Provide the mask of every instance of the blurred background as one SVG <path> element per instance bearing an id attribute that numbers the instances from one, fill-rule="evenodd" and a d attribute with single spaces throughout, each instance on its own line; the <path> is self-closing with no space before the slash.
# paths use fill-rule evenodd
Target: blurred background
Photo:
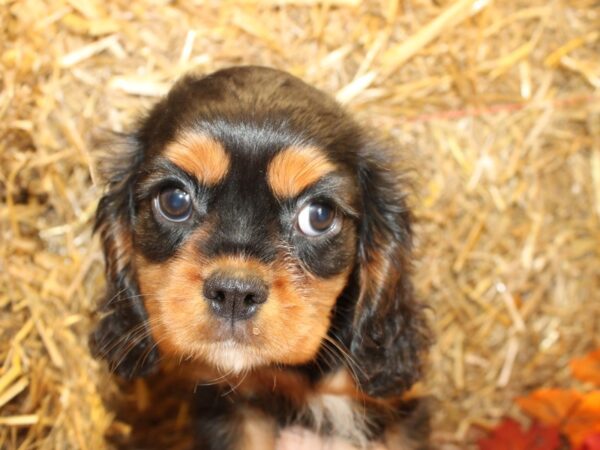
<path id="1" fill-rule="evenodd" d="M 92 137 L 103 129 L 120 131 L 161 96 L 178 76 L 190 70 L 202 73 L 237 64 L 262 64 L 284 69 L 332 94 L 361 120 L 399 141 L 398 150 L 413 168 L 417 242 L 416 279 L 419 295 L 432 306 L 431 315 L 436 335 L 426 387 L 436 401 L 435 430 L 436 449 L 470 449 L 477 435 L 507 415 L 524 420 L 513 399 L 541 386 L 570 387 L 568 360 L 600 345 L 600 3 L 596 0 L 247 0 L 242 2 L 141 0 L 0 0 L 0 449 L 104 449 L 106 434 L 126 436 L 136 430 L 126 416 L 120 417 L 103 400 L 117 388 L 103 366 L 90 358 L 86 345 L 94 306 L 102 292 L 102 258 L 90 228 L 100 190 L 91 167 Z M 148 409 L 149 387 L 138 381 L 126 391 L 138 410 Z M 184 409 L 173 415 L 184 428 Z"/>

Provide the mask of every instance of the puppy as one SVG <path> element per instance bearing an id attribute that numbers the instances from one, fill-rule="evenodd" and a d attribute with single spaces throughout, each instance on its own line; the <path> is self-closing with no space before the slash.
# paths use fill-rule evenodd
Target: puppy
<path id="1" fill-rule="evenodd" d="M 362 128 L 330 97 L 287 73 L 263 67 L 235 67 L 204 76 L 185 76 L 138 124 L 134 132 L 122 135 L 102 162 L 101 170 L 107 189 L 98 206 L 95 228 L 102 240 L 106 264 L 107 292 L 101 310 L 105 313 L 89 340 L 95 356 L 107 360 L 113 372 L 129 378 L 153 373 L 163 359 L 188 362 L 198 383 L 209 382 L 192 396 L 198 449 L 272 449 L 281 430 L 289 426 L 308 428 L 319 435 L 343 440 L 362 449 L 374 442 L 392 449 L 427 449 L 428 419 L 420 399 L 409 392 L 421 375 L 429 338 L 422 305 L 415 299 L 411 282 L 411 216 L 391 149 Z"/>

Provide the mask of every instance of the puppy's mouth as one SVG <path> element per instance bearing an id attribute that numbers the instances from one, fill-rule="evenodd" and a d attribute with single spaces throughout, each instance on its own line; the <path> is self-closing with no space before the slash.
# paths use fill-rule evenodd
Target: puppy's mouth
<path id="1" fill-rule="evenodd" d="M 254 346 L 260 338 L 261 332 L 260 328 L 252 319 L 242 320 L 231 318 L 215 318 L 211 338 L 211 342 L 216 343 L 220 343 L 229 345 L 238 344 L 244 346 Z"/>
<path id="2" fill-rule="evenodd" d="M 202 336 L 192 344 L 193 352 L 199 360 L 203 360 L 222 371 L 234 374 L 268 363 L 268 346 L 258 321 L 250 318 L 244 320 L 236 319 L 231 316 L 223 318 L 213 316 L 208 327 L 203 329 Z"/>

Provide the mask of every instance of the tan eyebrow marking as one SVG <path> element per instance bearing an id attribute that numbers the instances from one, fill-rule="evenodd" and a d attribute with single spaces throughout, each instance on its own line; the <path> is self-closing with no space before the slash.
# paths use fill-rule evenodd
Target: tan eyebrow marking
<path id="1" fill-rule="evenodd" d="M 193 175 L 198 179 L 200 183 L 210 186 L 218 183 L 224 179 L 228 172 L 230 162 L 230 158 L 220 143 L 211 137 L 201 134 L 190 134 L 184 135 L 176 141 L 168 145 L 165 151 L 166 158 L 183 170 Z"/>
<path id="2" fill-rule="evenodd" d="M 328 173 L 335 171 L 336 168 L 333 163 L 328 160 L 322 150 L 315 147 L 288 147 L 275 155 L 269 164 L 267 172 L 267 181 L 275 195 L 280 198 L 290 198 L 296 196 L 309 186 L 313 184 Z"/>

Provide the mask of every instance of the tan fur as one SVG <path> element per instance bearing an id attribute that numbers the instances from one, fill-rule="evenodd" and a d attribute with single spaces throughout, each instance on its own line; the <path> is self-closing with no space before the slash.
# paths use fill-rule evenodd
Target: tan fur
<path id="1" fill-rule="evenodd" d="M 406 427 L 402 424 L 398 424 L 385 430 L 385 434 L 383 439 L 384 443 L 386 449 L 395 450 L 414 450 L 420 447 L 420 443 L 415 441 L 407 436 Z"/>
<path id="2" fill-rule="evenodd" d="M 244 407 L 241 411 L 242 429 L 239 448 L 241 450 L 268 450 L 275 449 L 276 439 L 276 425 L 273 419 L 267 416 L 257 409 Z"/>
<path id="3" fill-rule="evenodd" d="M 254 399 L 269 396 L 276 392 L 289 400 L 301 411 L 310 416 L 316 427 L 314 432 L 324 431 L 327 436 L 343 439 L 353 444 L 355 449 L 383 449 L 382 444 L 389 450 L 415 450 L 419 443 L 409 439 L 405 424 L 401 423 L 388 429 L 375 446 L 365 437 L 369 418 L 365 413 L 365 407 L 374 406 L 383 412 L 396 410 L 401 403 L 421 397 L 425 394 L 422 384 L 418 384 L 401 396 L 390 398 L 371 398 L 359 390 L 350 372 L 346 369 L 341 369 L 327 376 L 314 386 L 303 376 L 297 372 L 271 367 L 255 370 L 247 374 L 229 376 L 224 378 L 219 372 L 201 364 L 186 363 L 186 379 L 191 383 L 213 382 L 217 380 L 229 391 L 237 397 Z M 244 449 L 260 448 L 270 449 L 276 434 L 274 423 L 260 412 L 240 406 L 243 424 L 241 437 Z M 326 431 L 318 427 L 325 427 Z"/>
<path id="4" fill-rule="evenodd" d="M 349 371 L 345 369 L 340 370 L 322 379 L 312 392 L 308 393 L 306 401 L 307 408 L 314 420 L 318 431 L 321 425 L 327 423 L 331 429 L 329 433 L 352 442 L 359 448 L 363 449 L 370 448 L 366 434 L 369 426 L 369 418 L 365 413 L 364 408 L 369 405 L 378 407 L 381 411 L 394 411 L 399 404 L 418 397 L 422 395 L 422 386 L 418 385 L 400 397 L 382 398 L 369 397 L 359 390 Z M 386 431 L 384 441 L 387 449 L 400 450 L 411 450 L 417 448 L 416 443 L 409 439 L 404 425 L 400 424 Z"/>
<path id="5" fill-rule="evenodd" d="M 201 229 L 192 235 L 174 257 L 163 263 L 150 263 L 141 256 L 137 256 L 136 263 L 141 292 L 149 317 L 149 321 L 153 337 L 162 353 L 177 357 L 189 357 L 207 362 L 226 372 L 241 373 L 251 368 L 274 363 L 297 364 L 308 362 L 316 355 L 329 327 L 332 309 L 347 280 L 349 269 L 338 276 L 326 279 L 310 276 L 293 269 L 283 255 L 270 267 L 250 258 L 230 256 L 209 260 L 198 253 L 198 243 L 206 239 L 210 230 Z M 216 320 L 202 294 L 204 282 L 216 270 L 261 277 L 269 287 L 268 299 L 260 308 L 256 316 L 249 320 L 237 322 L 235 326 L 236 339 L 232 337 L 228 325 Z"/>
<path id="6" fill-rule="evenodd" d="M 374 400 L 362 394 L 348 370 L 342 368 L 336 372 L 327 376 L 320 381 L 312 392 L 306 398 L 306 412 L 312 415 L 317 431 L 327 424 L 331 429 L 330 434 L 351 441 L 360 448 L 366 448 L 368 441 L 366 435 L 368 428 L 368 418 L 364 413 L 364 406 Z"/>
<path id="7" fill-rule="evenodd" d="M 360 274 L 360 281 L 361 291 L 357 303 L 356 309 L 359 311 L 363 309 L 365 299 L 370 297 L 379 290 L 384 290 L 388 284 L 390 286 L 395 286 L 401 274 L 396 266 L 392 264 L 389 257 L 380 250 L 371 254 L 370 261 L 365 264 Z M 374 246 L 379 249 L 383 249 L 387 247 L 378 243 Z M 360 318 L 360 313 L 355 316 Z"/>
<path id="8" fill-rule="evenodd" d="M 124 269 L 130 262 L 130 256 L 132 253 L 132 244 L 131 235 L 128 231 L 127 226 L 120 220 L 113 224 L 103 225 L 101 231 L 108 226 L 113 227 L 114 230 L 112 234 L 113 241 L 111 247 L 107 250 L 111 255 L 110 262 L 115 265 L 111 269 L 114 273 L 118 273 L 124 270 Z"/>
<path id="9" fill-rule="evenodd" d="M 168 145 L 164 153 L 167 159 L 185 171 L 195 176 L 200 183 L 208 186 L 215 185 L 224 179 L 228 172 L 230 161 L 229 155 L 225 151 L 222 145 L 217 141 L 207 136 L 200 134 L 187 133 L 169 145 Z"/>
<path id="10" fill-rule="evenodd" d="M 308 187 L 316 182 L 328 173 L 335 171 L 335 165 L 327 159 L 324 153 L 319 149 L 315 147 L 289 147 L 276 155 L 270 163 L 267 172 L 267 179 L 271 189 L 276 196 L 280 198 L 291 198 L 296 196 Z"/>
<path id="11" fill-rule="evenodd" d="M 421 383 L 417 383 L 409 390 L 399 396 L 381 397 L 370 397 L 359 389 L 351 371 L 345 368 L 337 371 L 323 378 L 315 387 L 315 393 L 322 394 L 344 396 L 350 397 L 360 403 L 376 405 L 384 409 L 389 408 L 394 409 L 396 405 L 407 401 L 425 396 L 425 389 Z"/>

